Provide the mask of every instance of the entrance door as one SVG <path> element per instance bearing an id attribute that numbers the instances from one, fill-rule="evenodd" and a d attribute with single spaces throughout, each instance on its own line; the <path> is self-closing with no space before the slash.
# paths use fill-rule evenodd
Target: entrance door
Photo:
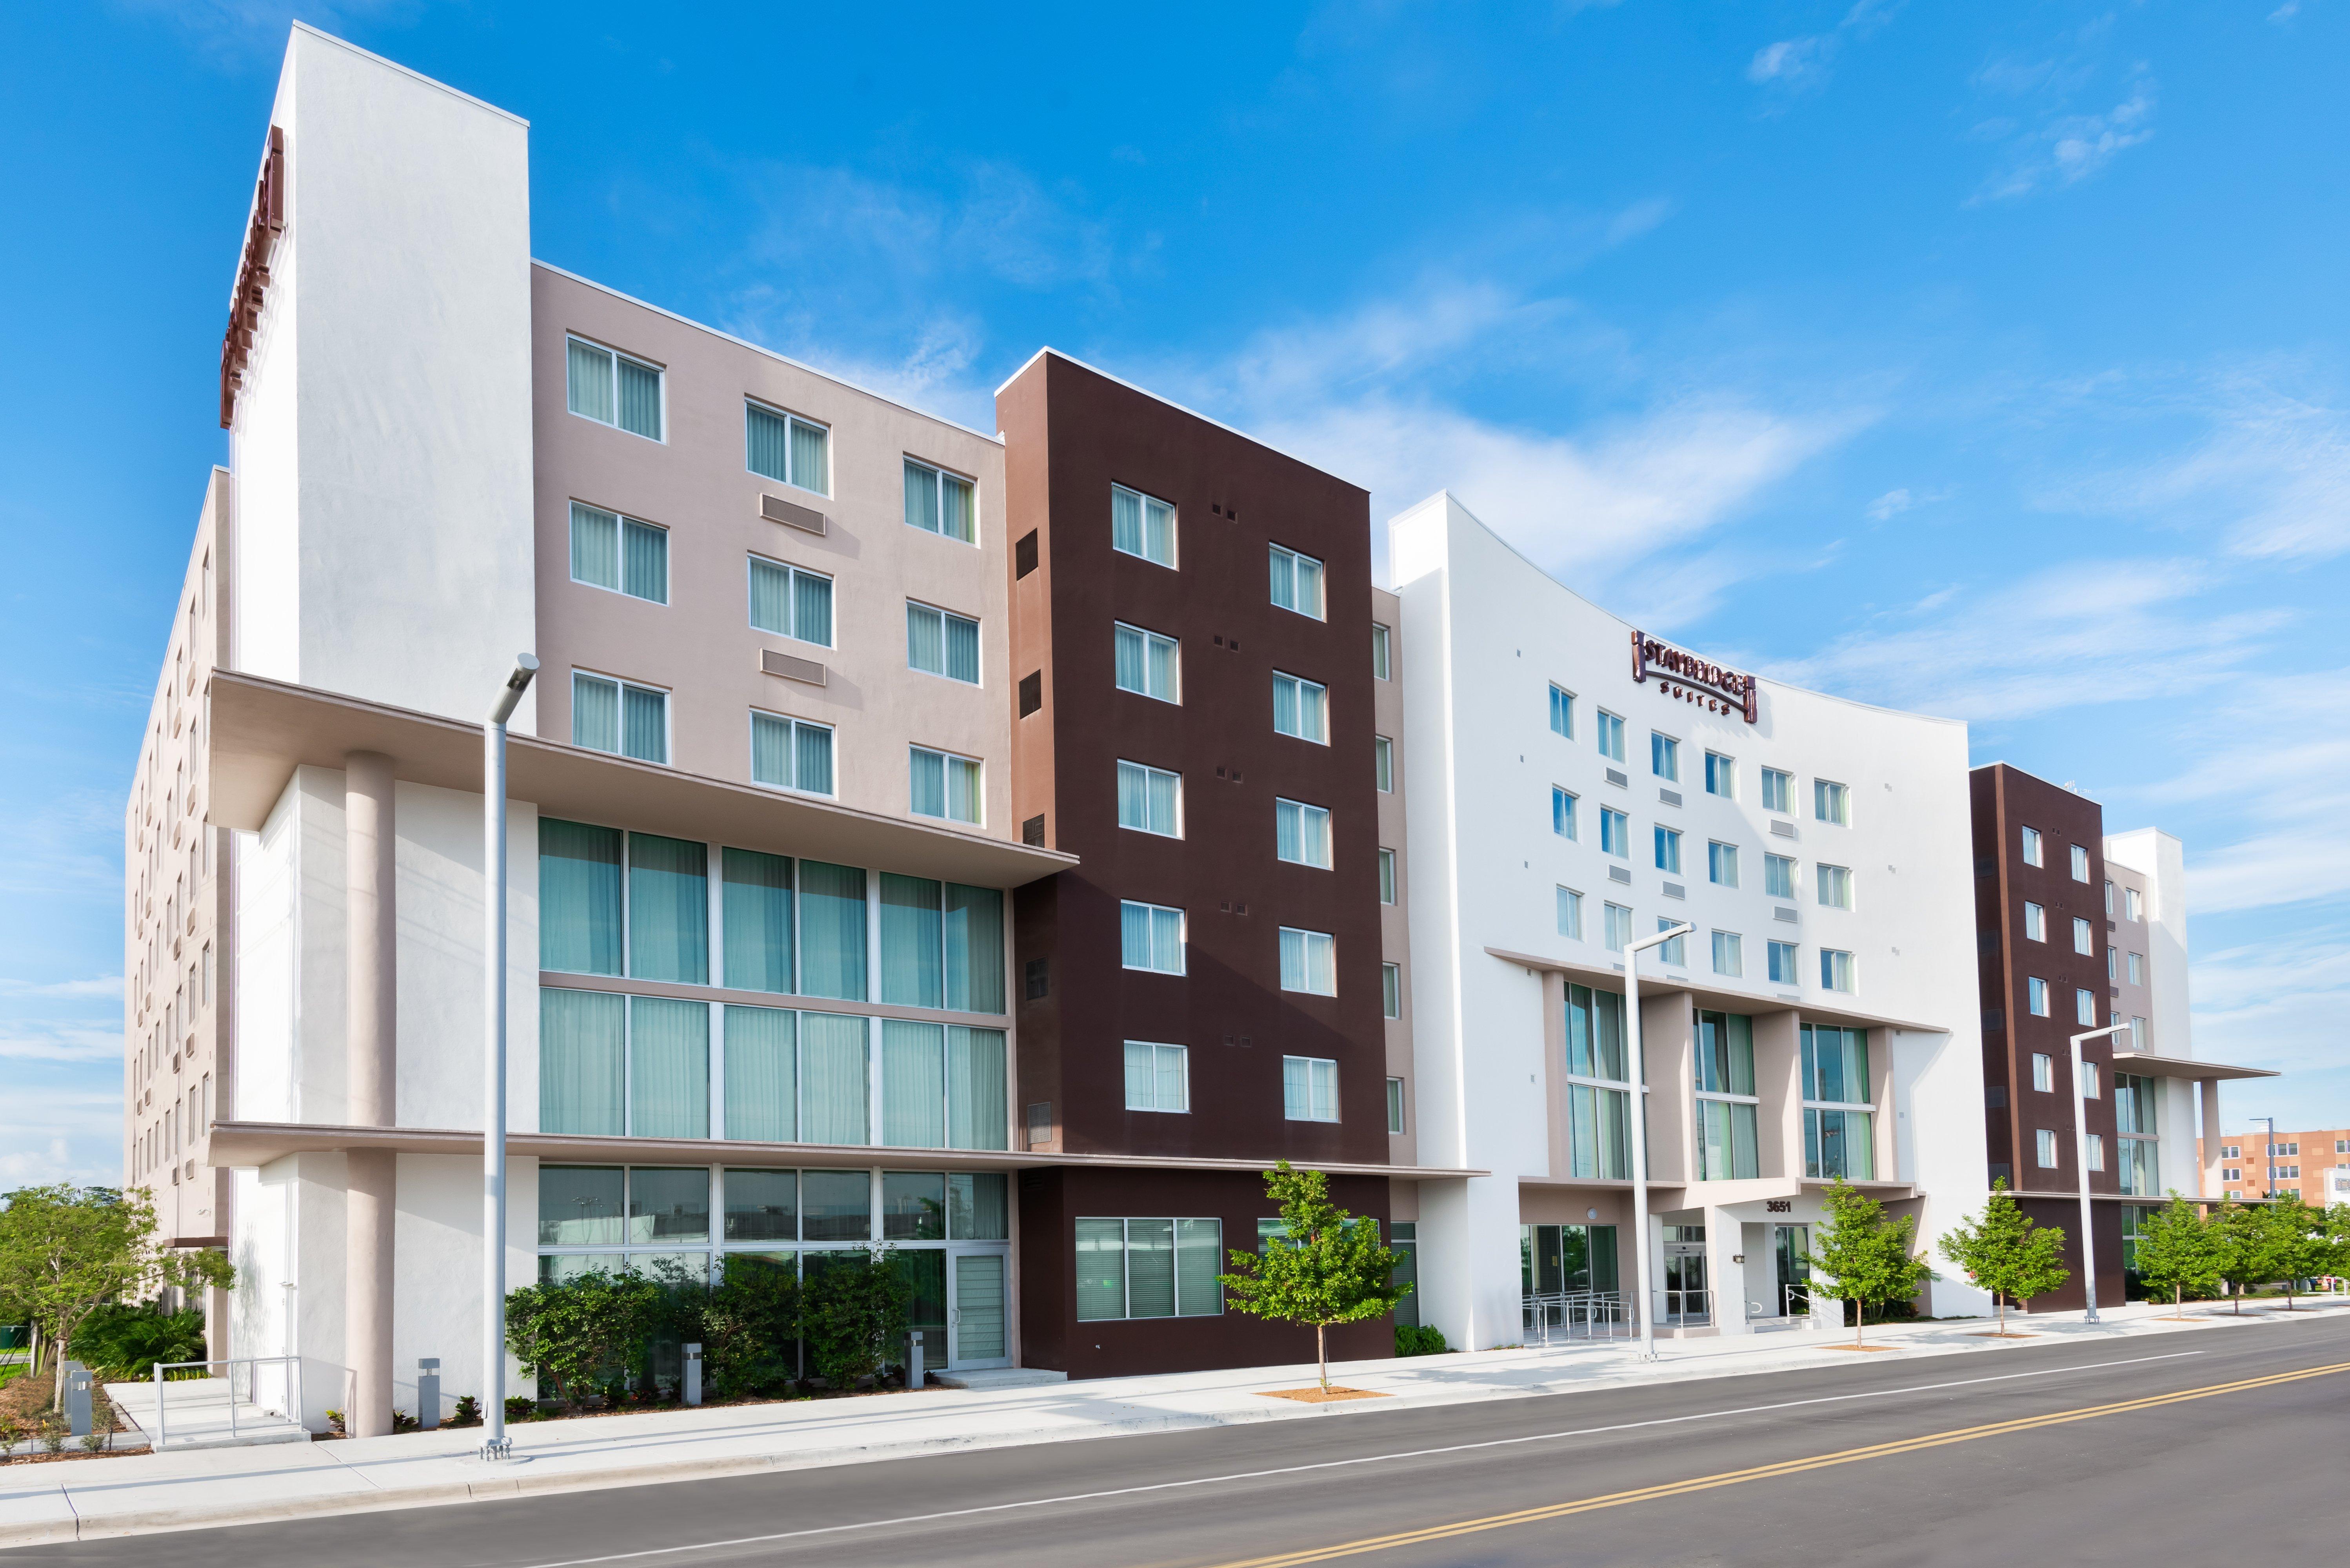
<path id="1" fill-rule="evenodd" d="M 951 1300 L 949 1309 L 951 1366 L 957 1368 L 1009 1366 L 1006 1286 L 1007 1253 L 1002 1251 L 956 1251 L 950 1254 Z"/>
<path id="2" fill-rule="evenodd" d="M 1676 1324 L 1703 1324 L 1711 1321 L 1710 1300 L 1706 1287 L 1706 1264 L 1703 1243 L 1669 1242 L 1665 1246 L 1664 1272 L 1666 1321 Z"/>
<path id="3" fill-rule="evenodd" d="M 1775 1299 L 1771 1304 L 1773 1315 L 1792 1315 L 1810 1310 L 1804 1301 L 1792 1301 L 1790 1290 L 1808 1290 L 1809 1270 L 1803 1261 L 1809 1250 L 1809 1227 L 1805 1225 L 1781 1225 L 1773 1227 L 1774 1289 Z"/>

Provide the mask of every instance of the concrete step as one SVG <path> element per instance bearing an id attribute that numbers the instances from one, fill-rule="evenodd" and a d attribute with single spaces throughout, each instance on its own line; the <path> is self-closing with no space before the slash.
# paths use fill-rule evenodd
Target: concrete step
<path id="1" fill-rule="evenodd" d="M 1067 1373 L 1049 1369 L 1012 1367 L 928 1373 L 928 1379 L 943 1386 L 980 1391 L 1044 1386 L 1067 1382 Z"/>

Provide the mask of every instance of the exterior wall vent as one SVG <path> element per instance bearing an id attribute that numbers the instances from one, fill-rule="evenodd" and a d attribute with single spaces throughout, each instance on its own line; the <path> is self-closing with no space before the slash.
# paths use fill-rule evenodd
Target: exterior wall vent
<path id="1" fill-rule="evenodd" d="M 1683 886 L 1669 882 L 1661 883 L 1663 895 L 1669 898 L 1686 899 L 1686 891 Z"/>
<path id="2" fill-rule="evenodd" d="M 1773 909 L 1773 920 L 1793 924 L 1800 921 L 1797 910 L 1792 907 L 1779 906 Z"/>
<path id="3" fill-rule="evenodd" d="M 1672 790 L 1660 788 L 1659 792 L 1659 801 L 1666 805 L 1676 807 L 1681 807 L 1684 802 L 1679 793 Z"/>
<path id="4" fill-rule="evenodd" d="M 1025 820 L 1022 826 L 1023 844 L 1042 848 L 1045 843 L 1045 819 L 1044 814 L 1037 814 Z"/>
<path id="5" fill-rule="evenodd" d="M 1617 787 L 1628 787 L 1628 776 L 1623 772 L 1614 768 L 1607 768 L 1605 774 L 1607 783 Z"/>
<path id="6" fill-rule="evenodd" d="M 1770 825 L 1770 831 L 1773 836 L 1792 839 L 1797 836 L 1796 829 L 1792 823 L 1781 820 L 1773 820 Z"/>
<path id="7" fill-rule="evenodd" d="M 827 669 L 821 662 L 786 654 L 772 649 L 763 649 L 761 655 L 761 668 L 764 673 L 822 687 L 827 684 Z"/>
<path id="8" fill-rule="evenodd" d="M 761 499 L 761 514 L 765 519 L 821 535 L 828 532 L 825 514 L 774 495 L 763 493 Z"/>
<path id="9" fill-rule="evenodd" d="M 1627 868 L 1612 866 L 1607 868 L 1609 878 L 1613 881 L 1627 885 L 1631 883 L 1632 877 Z"/>

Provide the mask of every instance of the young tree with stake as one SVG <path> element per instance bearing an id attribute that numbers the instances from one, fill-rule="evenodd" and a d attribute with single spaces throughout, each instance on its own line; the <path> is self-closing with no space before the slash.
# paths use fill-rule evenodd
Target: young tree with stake
<path id="1" fill-rule="evenodd" d="M 1935 1274 L 1926 1261 L 1911 1254 L 1916 1222 L 1913 1217 L 1886 1220 L 1879 1202 L 1856 1191 L 1839 1176 L 1832 1183 L 1825 1199 L 1830 1215 L 1815 1250 L 1805 1254 L 1804 1262 L 1817 1278 L 1813 1287 L 1814 1294 L 1855 1303 L 1856 1348 L 1862 1348 L 1866 1302 L 1888 1303 L 1910 1297 Z"/>
<path id="2" fill-rule="evenodd" d="M 2003 1178 L 1996 1180 L 1981 1218 L 1955 1226 L 1939 1242 L 1941 1256 L 1964 1269 L 1972 1283 L 1995 1293 L 1997 1317 L 1995 1334 L 2005 1338 L 2004 1308 L 2009 1297 L 2024 1300 L 2060 1288 L 2071 1276 L 2060 1261 L 2065 1232 L 2061 1228 L 2037 1226 L 2015 1202 Z"/>
<path id="3" fill-rule="evenodd" d="M 1328 1200 L 1324 1172 L 1295 1169 L 1284 1160 L 1265 1175 L 1267 1196 L 1277 1204 L 1285 1233 L 1267 1239 L 1262 1253 L 1231 1249 L 1232 1272 L 1219 1276 L 1235 1311 L 1315 1328 L 1319 1387 L 1328 1393 L 1326 1328 L 1389 1314 L 1411 1289 L 1393 1282 L 1398 1255 L 1381 1244 L 1377 1222 L 1357 1220 Z"/>
<path id="4" fill-rule="evenodd" d="M 2269 1282 L 2278 1278 L 2284 1266 L 2278 1244 L 2279 1233 L 2264 1207 L 2241 1205 L 2224 1202 L 2210 1221 L 2217 1273 L 2233 1290 L 2235 1313 L 2240 1314 L 2243 1292 L 2251 1285 Z"/>
<path id="5" fill-rule="evenodd" d="M 2200 1295 L 2216 1288 L 2221 1280 L 2217 1239 L 2201 1214 L 2174 1190 L 2169 1204 L 2144 1220 L 2135 1249 L 2135 1267 L 2142 1283 L 2156 1292 L 2168 1287 L 2174 1293 L 2174 1316 L 2181 1311 L 2184 1293 L 2191 1291 Z"/>

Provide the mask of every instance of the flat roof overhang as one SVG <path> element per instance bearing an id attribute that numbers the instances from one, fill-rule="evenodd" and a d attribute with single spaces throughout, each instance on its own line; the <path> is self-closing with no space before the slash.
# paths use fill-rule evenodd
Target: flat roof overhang
<path id="1" fill-rule="evenodd" d="M 1830 1190 L 1833 1182 L 1809 1178 L 1763 1178 L 1693 1182 L 1653 1181 L 1648 1183 L 1651 1210 L 1661 1212 L 1802 1196 Z M 1634 1184 L 1628 1179 L 1569 1178 L 1522 1175 L 1516 1179 L 1521 1187 L 1629 1191 Z M 1914 1183 L 1873 1179 L 1846 1181 L 1846 1187 L 1880 1199 L 1900 1199 L 1918 1196 Z"/>
<path id="2" fill-rule="evenodd" d="M 648 763 L 514 733 L 507 753 L 509 798 L 532 803 L 546 815 L 882 869 L 900 869 L 981 887 L 1014 888 L 1077 865 L 1076 856 Z M 351 751 L 378 752 L 392 758 L 397 779 L 475 794 L 483 788 L 483 726 L 238 672 L 218 670 L 210 680 L 210 822 L 236 830 L 259 831 L 299 765 L 341 768 Z"/>
<path id="3" fill-rule="evenodd" d="M 963 1170 L 1010 1170 L 1055 1167 L 1257 1173 L 1272 1168 L 1276 1159 L 1239 1159 L 855 1146 L 827 1146 L 704 1139 L 676 1139 L 515 1132 L 506 1137 L 507 1153 L 545 1162 L 791 1168 L 919 1167 Z M 369 1149 L 408 1154 L 481 1157 L 484 1139 L 473 1130 L 231 1121 L 213 1124 L 207 1162 L 216 1167 L 257 1167 L 289 1154 Z M 1333 1175 L 1379 1176 L 1408 1179 L 1490 1176 L 1482 1169 L 1455 1169 L 1315 1161 L 1310 1168 Z"/>
<path id="4" fill-rule="evenodd" d="M 1639 980 L 1643 993 L 1677 992 L 1692 994 L 1703 1007 L 1725 1011 L 1797 1011 L 1809 1019 L 1844 1027 L 1884 1027 L 1935 1033 L 1950 1033 L 1950 1027 L 1819 1004 L 1799 995 L 1766 994 L 1721 989 L 1644 970 Z M 1622 964 L 1604 965 L 1530 954 L 1487 945 L 1483 950 L 1490 956 L 1524 968 L 1555 973 L 1584 981 L 1608 981 L 1619 992 L 1626 974 Z"/>
<path id="5" fill-rule="evenodd" d="M 2112 1053 L 2111 1064 L 2115 1070 L 2141 1075 L 2180 1078 L 2199 1081 L 2221 1081 L 2281 1076 L 2279 1071 L 2227 1064 L 2194 1059 L 2172 1057 L 2117 1048 Z"/>

